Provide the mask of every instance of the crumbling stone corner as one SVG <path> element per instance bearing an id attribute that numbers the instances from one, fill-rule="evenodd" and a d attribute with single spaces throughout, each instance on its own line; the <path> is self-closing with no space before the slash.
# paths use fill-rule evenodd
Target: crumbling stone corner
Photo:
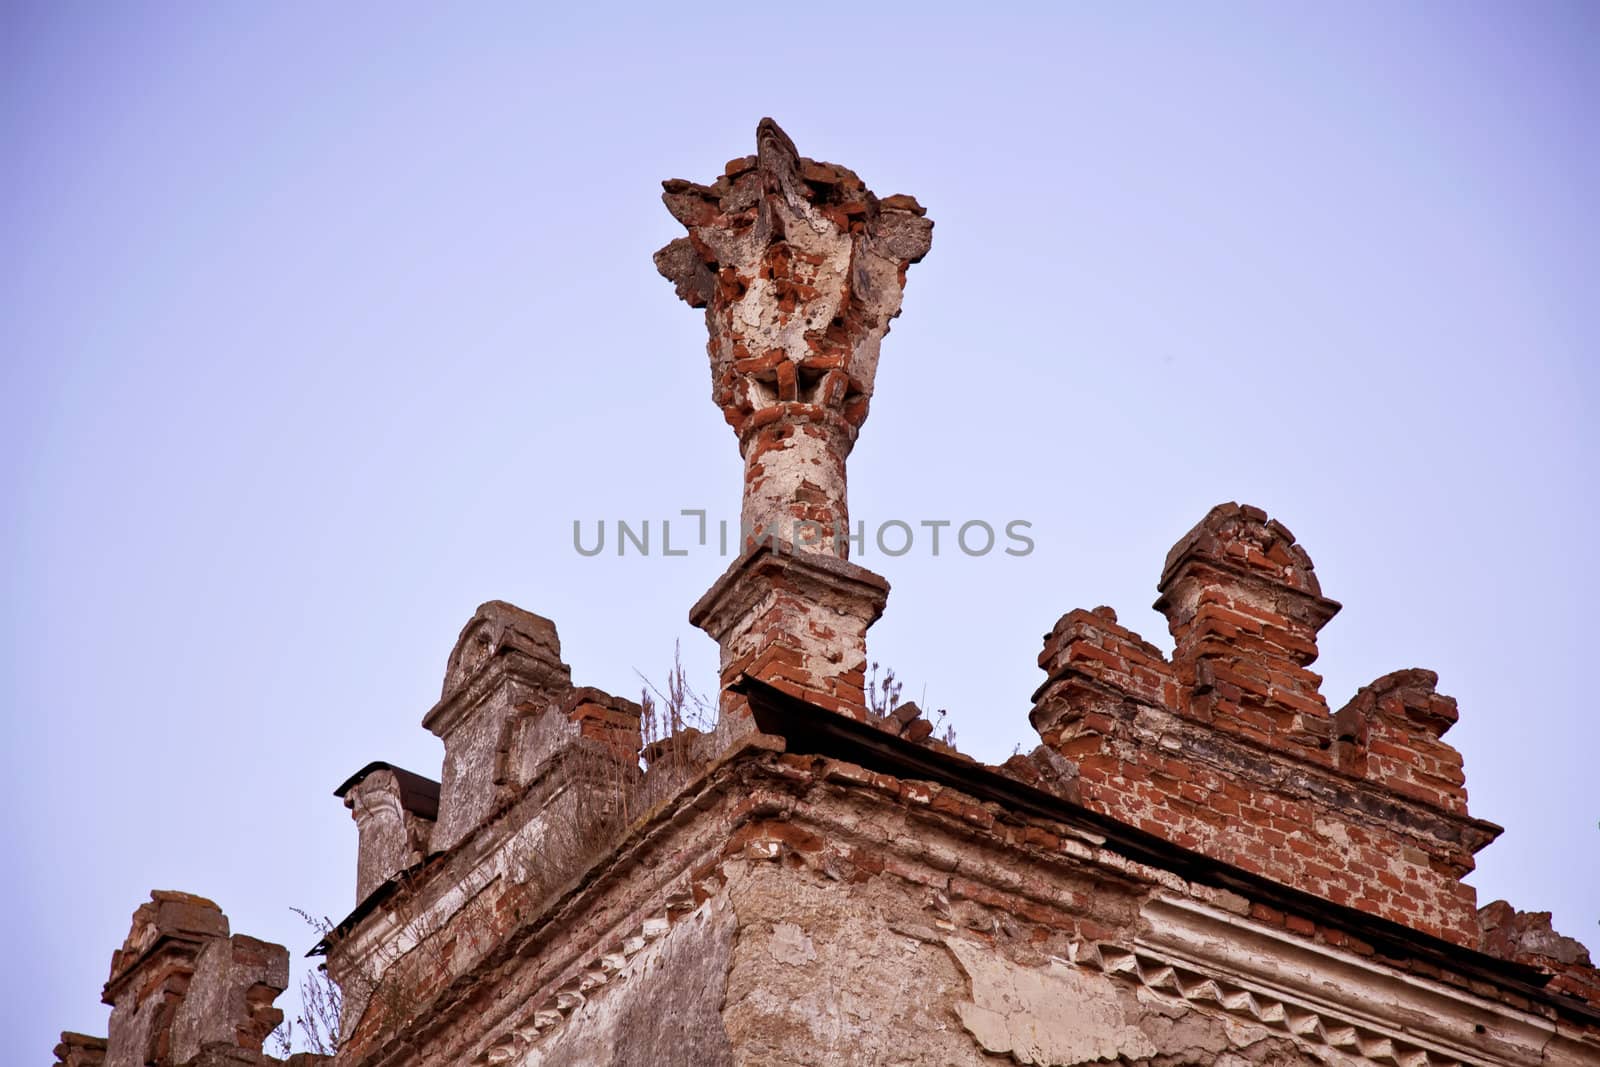
<path id="1" fill-rule="evenodd" d="M 1503 899 L 1484 906 L 1478 913 L 1482 951 L 1499 958 L 1534 966 L 1552 976 L 1549 986 L 1552 990 L 1579 997 L 1594 1005 L 1600 1005 L 1600 975 L 1592 965 L 1589 953 L 1583 944 L 1554 930 L 1550 912 L 1520 912 Z"/>
<path id="2" fill-rule="evenodd" d="M 285 947 L 230 933 L 227 918 L 212 901 L 185 893 L 155 890 L 150 901 L 135 911 L 127 941 L 115 954 L 102 1000 L 112 1007 L 103 1067 L 175 1067 L 224 1050 L 236 1050 L 235 1060 L 260 1061 L 263 1042 L 284 1016 L 272 1003 L 288 984 L 288 955 Z M 68 1042 L 66 1051 L 84 1063 L 92 1062 L 92 1045 Z"/>
<path id="3" fill-rule="evenodd" d="M 60 1041 L 55 1047 L 56 1067 L 101 1067 L 105 1060 L 107 1048 L 107 1039 L 72 1032 L 62 1032 Z"/>

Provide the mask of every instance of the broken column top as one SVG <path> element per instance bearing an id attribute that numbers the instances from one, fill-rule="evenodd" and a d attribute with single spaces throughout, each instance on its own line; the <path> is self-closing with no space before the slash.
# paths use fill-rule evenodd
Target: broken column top
<path id="1" fill-rule="evenodd" d="M 1169 551 L 1158 586 L 1162 594 L 1155 607 L 1171 616 L 1178 589 L 1191 574 L 1202 579 L 1201 584 L 1253 589 L 1259 597 L 1281 601 L 1288 597 L 1298 602 L 1295 614 L 1319 630 L 1341 607 L 1338 603 L 1324 598 L 1310 556 L 1283 524 L 1257 507 L 1230 502 L 1217 505 Z"/>
<path id="2" fill-rule="evenodd" d="M 101 1067 L 105 1060 L 108 1044 L 106 1039 L 64 1030 L 60 1035 L 60 1041 L 54 1048 L 57 1067 Z"/>
<path id="3" fill-rule="evenodd" d="M 707 308 L 715 399 L 741 435 L 756 412 L 782 402 L 809 402 L 835 408 L 857 427 L 864 420 L 875 376 L 879 342 L 900 310 L 906 269 L 929 252 L 933 223 L 911 195 L 895 195 L 879 199 L 851 169 L 801 157 L 791 139 L 768 117 L 757 126 L 757 154 L 730 161 L 723 175 L 707 186 L 675 178 L 664 183 L 666 207 L 690 231 L 655 254 L 656 266 L 689 305 Z"/>
<path id="4" fill-rule="evenodd" d="M 844 463 L 869 409 L 882 339 L 900 310 L 907 269 L 930 250 L 932 223 L 913 196 L 878 197 L 850 169 L 801 157 L 789 137 L 769 118 L 757 127 L 757 153 L 728 163 L 724 174 L 708 185 L 675 179 L 664 182 L 666 206 L 689 232 L 655 253 L 656 266 L 689 305 L 706 309 L 714 400 L 738 435 L 746 462 L 745 515 L 747 529 L 767 530 L 788 541 L 794 521 L 817 523 L 831 536 L 846 519 Z"/>

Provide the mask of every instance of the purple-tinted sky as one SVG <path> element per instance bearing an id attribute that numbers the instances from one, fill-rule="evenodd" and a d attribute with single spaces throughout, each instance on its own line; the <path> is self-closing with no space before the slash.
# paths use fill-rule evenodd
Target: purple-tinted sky
<path id="1" fill-rule="evenodd" d="M 1165 550 L 1215 502 L 1263 505 L 1298 534 L 1343 612 L 1321 637 L 1330 703 L 1395 667 L 1429 666 L 1456 698 L 1474 813 L 1508 827 L 1472 877 L 1481 897 L 1555 912 L 1558 929 L 1593 942 L 1600 913 L 1594 678 L 1596 387 L 1596 8 L 1585 4 L 1071 6 L 1071 10 L 753 4 L 550 14 L 531 5 L 9 4 L 0 18 L 0 485 L 3 489 L 4 945 L 13 978 L 0 1023 L 19 1060 L 42 1060 L 62 1028 L 105 1033 L 98 990 L 133 909 L 156 886 L 212 895 L 242 931 L 304 949 L 314 938 L 288 907 L 339 917 L 354 904 L 355 829 L 330 789 L 375 757 L 437 775 L 439 744 L 420 727 L 457 631 L 480 601 L 502 597 L 555 619 L 578 681 L 633 694 L 637 669 L 660 677 L 678 639 L 702 684 L 714 678 L 715 648 L 685 614 L 726 563 L 712 555 L 580 558 L 571 548 L 572 520 L 654 520 L 697 506 L 736 519 L 740 466 L 733 437 L 710 402 L 702 323 L 654 272 L 649 253 L 681 231 L 657 201 L 662 177 L 711 178 L 771 113 L 807 154 L 853 166 L 878 193 L 913 192 L 937 221 L 933 253 L 913 272 L 852 469 L 852 511 L 861 519 L 1031 521 L 1032 556 L 860 555 L 895 584 L 871 646 L 925 706 L 948 707 L 964 748 L 990 760 L 1035 743 L 1026 719 L 1040 637 L 1065 609 L 1107 603 L 1149 638 L 1170 645 L 1150 602 Z"/>

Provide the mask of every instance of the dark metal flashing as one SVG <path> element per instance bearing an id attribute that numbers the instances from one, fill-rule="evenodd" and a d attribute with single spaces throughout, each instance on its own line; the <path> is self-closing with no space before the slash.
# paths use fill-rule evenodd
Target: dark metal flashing
<path id="1" fill-rule="evenodd" d="M 388 770 L 394 774 L 400 786 L 402 807 L 409 813 L 434 822 L 437 818 L 440 792 L 440 784 L 423 776 L 383 761 L 373 761 L 360 769 L 348 778 L 334 791 L 334 795 L 342 799 L 349 791 L 371 774 L 380 770 Z"/>

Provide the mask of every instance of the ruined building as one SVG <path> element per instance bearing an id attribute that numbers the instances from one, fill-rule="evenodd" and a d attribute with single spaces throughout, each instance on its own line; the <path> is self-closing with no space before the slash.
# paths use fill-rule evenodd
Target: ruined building
<path id="1" fill-rule="evenodd" d="M 912 266 L 928 253 L 933 225 L 912 196 L 876 197 L 849 169 L 800 157 L 783 131 L 763 121 L 755 155 L 734 160 L 712 184 L 667 181 L 665 203 L 688 232 L 656 255 L 657 267 L 707 319 L 714 398 L 743 453 L 747 550 L 690 611 L 721 648 L 720 718 L 713 729 L 658 733 L 639 704 L 572 681 L 553 622 L 502 602 L 480 607 L 449 654 L 440 700 L 421 720 L 444 744 L 439 780 L 372 762 L 338 788 L 358 830 L 354 909 L 318 947 L 345 995 L 337 1067 L 794 1064 L 1600 1064 L 1600 977 L 1582 946 L 1551 931 L 1548 915 L 1478 904 L 1462 878 L 1500 828 L 1469 814 L 1461 758 L 1443 739 L 1458 711 L 1426 669 L 1397 670 L 1331 709 L 1314 672 L 1318 632 L 1340 608 L 1322 592 L 1309 555 L 1285 526 L 1249 505 L 1221 504 L 1181 537 L 1159 570 L 1158 594 L 1175 646 L 1171 656 L 1119 624 L 1110 608 L 1067 611 L 1045 635 L 1030 718 L 1041 742 L 1031 754 L 986 767 L 935 738 L 913 707 L 880 717 L 865 695 L 866 631 L 885 609 L 888 583 L 849 559 L 846 460 L 869 412 L 879 351 Z M 140 907 L 108 981 L 109 1041 L 65 1034 L 57 1058 L 68 1067 L 276 1063 L 261 1051 L 286 980 L 286 951 L 234 934 L 212 903 L 160 892 Z"/>

